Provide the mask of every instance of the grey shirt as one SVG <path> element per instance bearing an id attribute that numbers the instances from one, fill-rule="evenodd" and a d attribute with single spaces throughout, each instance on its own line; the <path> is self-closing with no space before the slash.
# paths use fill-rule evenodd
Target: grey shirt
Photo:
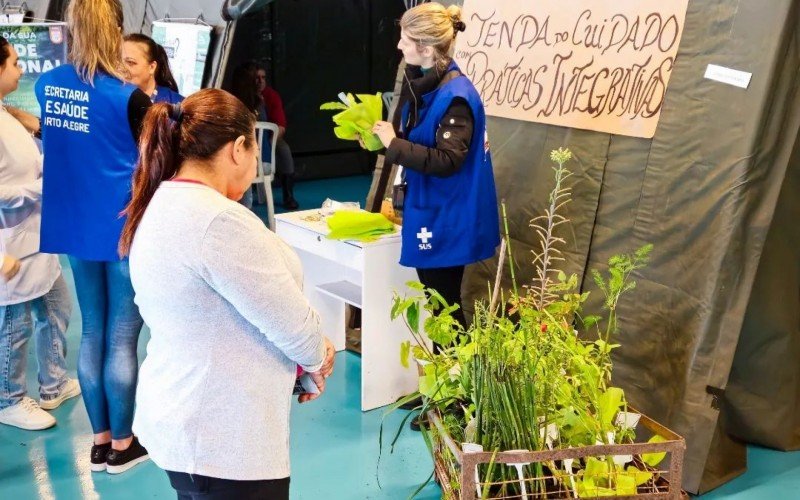
<path id="1" fill-rule="evenodd" d="M 136 294 L 135 301 L 152 333 L 139 375 L 134 430 L 154 461 L 162 469 L 236 480 L 276 479 L 289 476 L 289 410 L 297 363 L 308 371 L 318 371 L 326 354 L 318 317 L 302 293 L 302 272 L 298 257 L 250 211 L 204 185 L 177 182 L 162 182 L 146 211 L 135 236 L 130 255 L 131 280 Z"/>

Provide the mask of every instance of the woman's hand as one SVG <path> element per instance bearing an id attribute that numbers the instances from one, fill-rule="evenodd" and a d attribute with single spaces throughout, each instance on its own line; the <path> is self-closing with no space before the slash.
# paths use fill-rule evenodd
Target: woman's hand
<path id="1" fill-rule="evenodd" d="M 316 372 L 310 372 L 309 375 L 320 391 L 316 394 L 305 393 L 298 396 L 298 402 L 303 403 L 308 402 L 318 398 L 324 392 L 326 384 L 325 379 L 332 374 L 335 361 L 335 348 L 328 338 L 324 338 L 326 352 L 322 367 Z"/>
<path id="2" fill-rule="evenodd" d="M 18 108 L 9 106 L 6 108 L 10 115 L 19 121 L 29 133 L 33 134 L 40 131 L 41 127 L 39 118 Z"/>
<path id="3" fill-rule="evenodd" d="M 316 399 L 322 395 L 325 389 L 325 377 L 322 376 L 320 372 L 310 372 L 308 373 L 312 380 L 316 385 L 319 391 L 318 393 L 303 393 L 298 396 L 298 402 L 302 404 Z"/>
<path id="4" fill-rule="evenodd" d="M 324 339 L 326 351 L 325 359 L 321 368 L 318 373 L 320 373 L 324 378 L 328 378 L 332 374 L 335 361 L 335 349 L 333 345 L 327 337 Z"/>
<path id="5" fill-rule="evenodd" d="M 0 267 L 0 275 L 5 281 L 9 281 L 14 278 L 19 271 L 21 265 L 20 261 L 12 256 L 8 255 L 4 255 Z"/>
<path id="6" fill-rule="evenodd" d="M 375 123 L 371 131 L 378 136 L 384 146 L 388 148 L 391 142 L 396 136 L 394 129 L 391 123 L 384 121 L 379 121 Z"/>

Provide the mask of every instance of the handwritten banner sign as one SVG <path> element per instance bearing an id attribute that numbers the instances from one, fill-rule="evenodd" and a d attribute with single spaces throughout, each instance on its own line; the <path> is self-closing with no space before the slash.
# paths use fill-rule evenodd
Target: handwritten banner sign
<path id="1" fill-rule="evenodd" d="M 631 136 L 651 138 L 655 132 L 683 31 L 688 0 L 617 0 L 611 3 L 585 0 L 538 0 L 534 2 L 522 2 L 518 0 L 465 0 L 463 14 L 468 29 L 457 38 L 455 60 L 479 91 L 489 115 Z"/>

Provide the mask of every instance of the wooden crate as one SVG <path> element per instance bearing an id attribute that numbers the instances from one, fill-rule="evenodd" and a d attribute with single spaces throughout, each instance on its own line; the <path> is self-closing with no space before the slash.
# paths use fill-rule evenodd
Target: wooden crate
<path id="1" fill-rule="evenodd" d="M 478 499 L 478 486 L 483 490 L 488 487 L 490 492 L 499 488 L 503 483 L 480 483 L 476 473 L 476 466 L 493 462 L 497 464 L 541 463 L 547 471 L 556 463 L 568 459 L 577 460 L 590 457 L 625 455 L 639 456 L 644 453 L 657 453 L 664 452 L 668 455 L 660 464 L 667 464 L 664 468 L 652 468 L 637 460 L 637 467 L 652 473 L 654 478 L 638 488 L 638 495 L 621 497 L 601 497 L 612 498 L 676 499 L 687 497 L 681 489 L 681 483 L 685 443 L 684 439 L 677 434 L 644 415 L 640 419 L 639 426 L 654 434 L 664 437 L 666 441 L 655 443 L 643 443 L 600 445 L 529 452 L 520 451 L 464 453 L 461 448 L 448 434 L 437 414 L 429 411 L 428 417 L 435 428 L 434 437 L 434 463 L 436 477 L 442 489 L 444 499 Z M 566 474 L 562 468 L 559 479 L 549 473 L 537 478 L 525 478 L 528 499 L 553 498 L 575 498 L 572 488 L 562 480 Z M 494 500 L 524 498 L 520 495 L 506 496 L 490 494 L 485 497 Z M 536 491 L 537 483 L 546 486 L 546 492 Z M 515 480 L 506 483 L 520 483 Z M 459 475 L 455 479 L 454 472 Z"/>

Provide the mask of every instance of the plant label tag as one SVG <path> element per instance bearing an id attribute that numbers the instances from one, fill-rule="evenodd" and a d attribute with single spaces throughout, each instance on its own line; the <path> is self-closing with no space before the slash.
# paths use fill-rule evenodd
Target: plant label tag
<path id="1" fill-rule="evenodd" d="M 484 451 L 482 445 L 474 443 L 470 443 L 466 442 L 462 444 L 462 451 L 465 453 L 479 453 Z"/>
<path id="2" fill-rule="evenodd" d="M 635 430 L 641 417 L 641 414 L 630 412 L 621 411 L 617 414 L 616 421 L 616 425 L 624 430 L 631 429 Z"/>
<path id="3" fill-rule="evenodd" d="M 540 427 L 540 439 L 545 440 L 546 446 L 552 450 L 553 442 L 559 439 L 559 430 L 556 424 L 550 424 L 545 427 L 543 426 Z"/>
<path id="4" fill-rule="evenodd" d="M 631 455 L 614 455 L 612 458 L 613 462 L 617 465 L 621 467 L 625 467 L 623 466 L 628 463 L 633 461 L 633 456 Z"/>

